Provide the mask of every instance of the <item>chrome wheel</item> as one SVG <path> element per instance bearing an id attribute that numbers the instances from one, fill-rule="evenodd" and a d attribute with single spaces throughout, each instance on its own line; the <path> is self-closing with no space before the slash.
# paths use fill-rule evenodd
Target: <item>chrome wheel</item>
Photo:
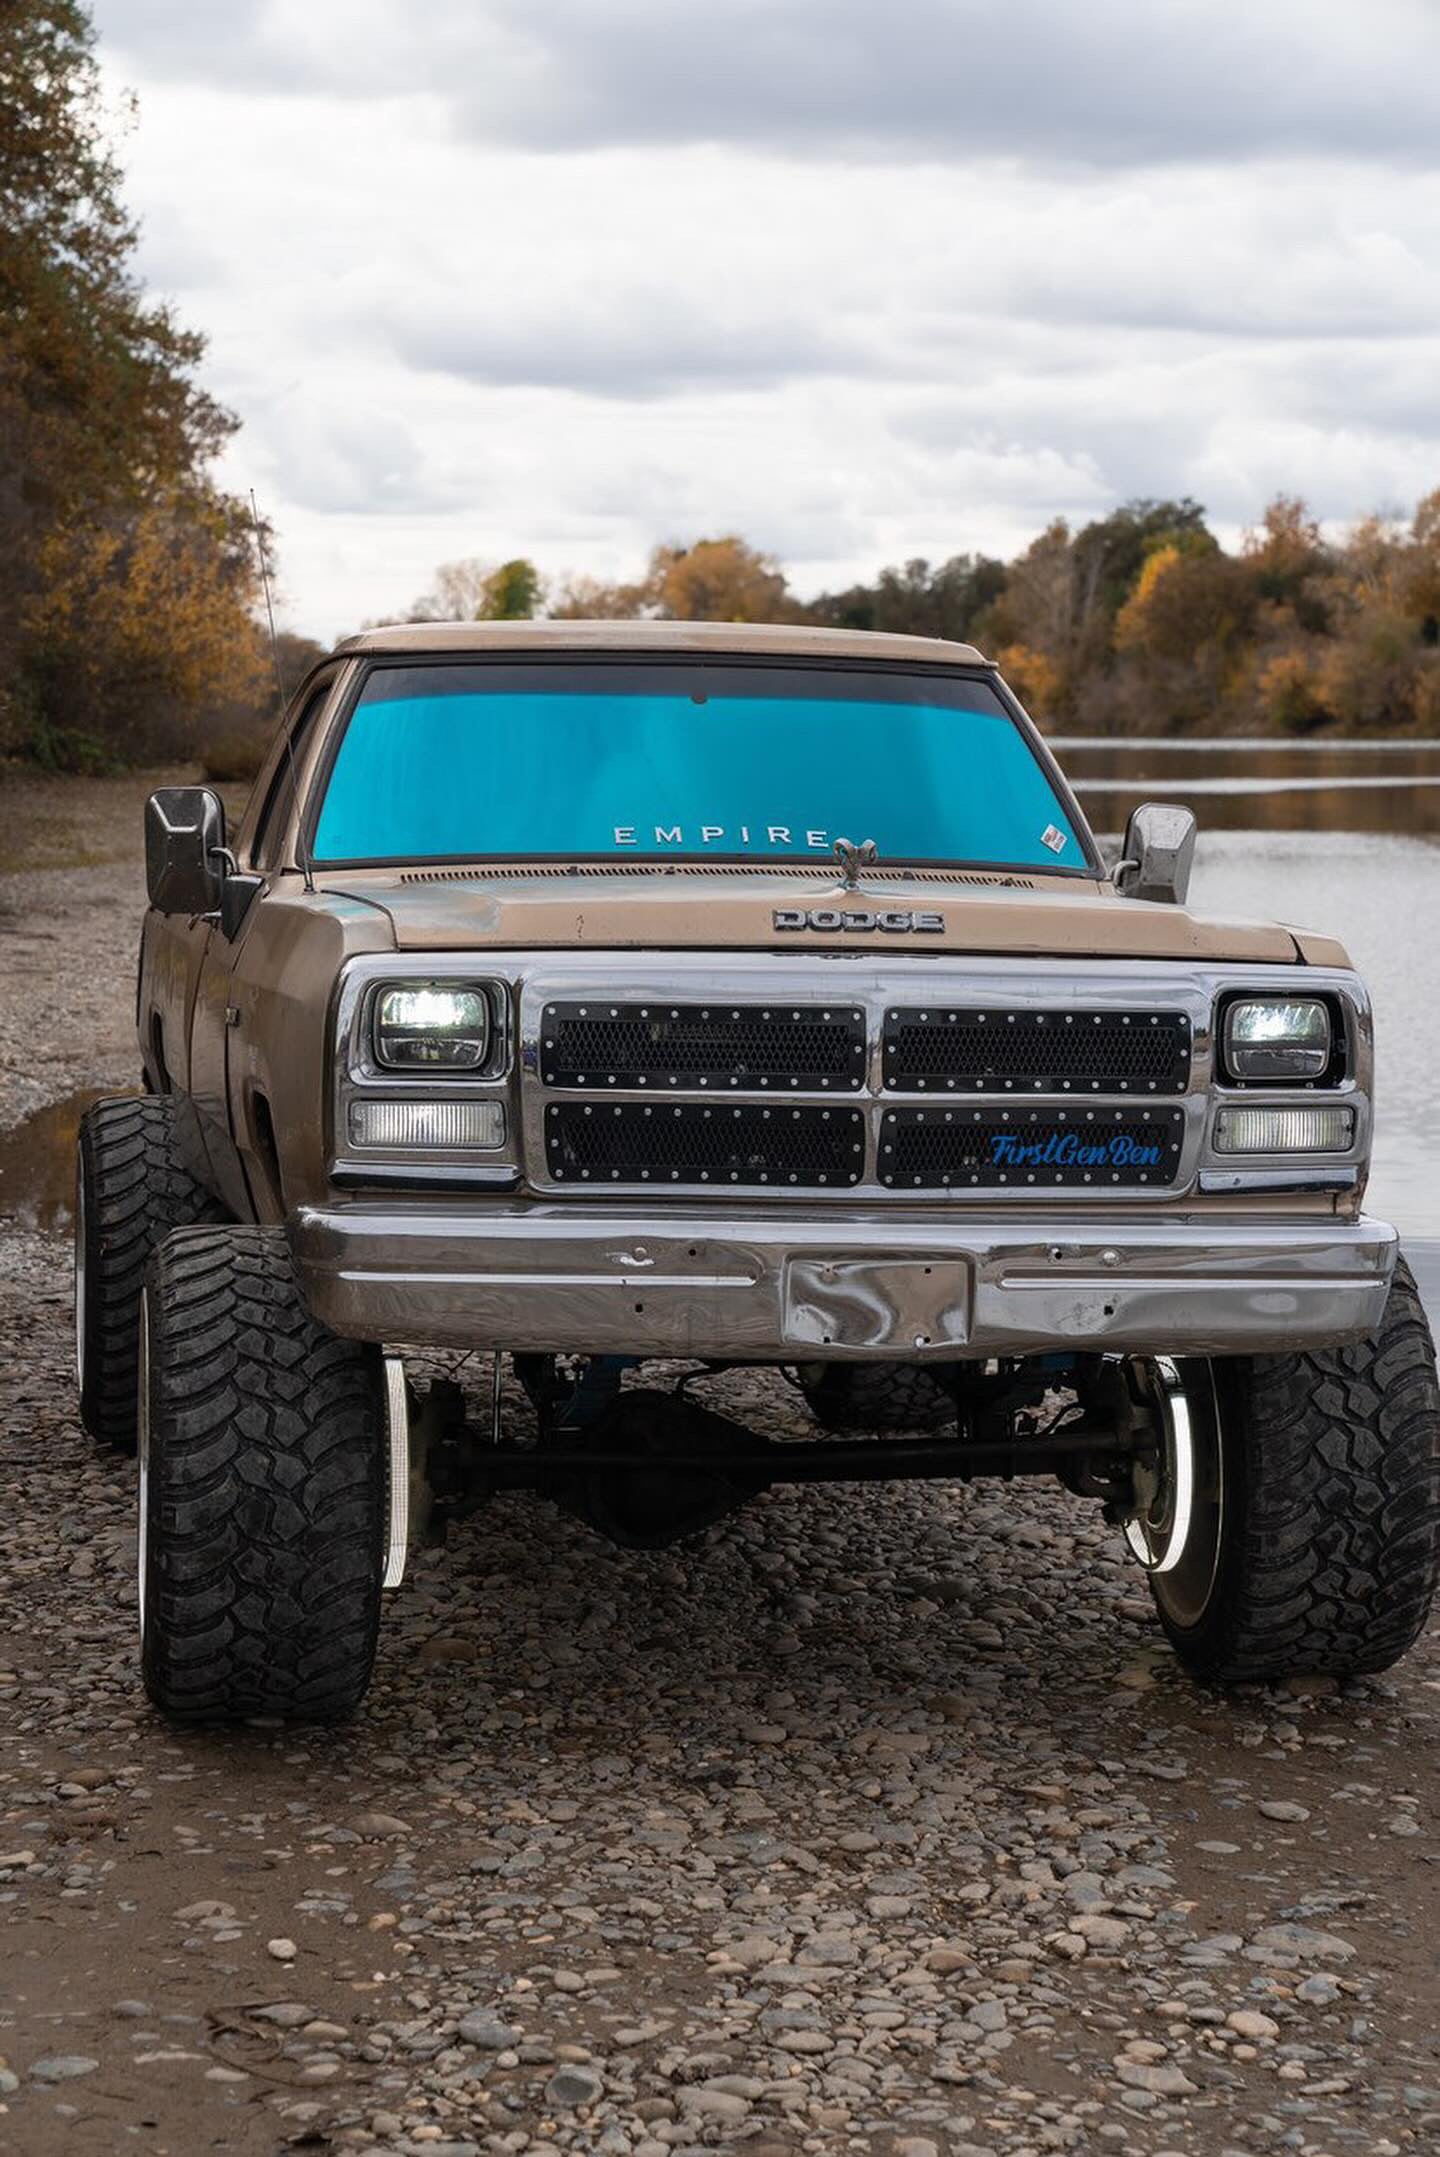
<path id="1" fill-rule="evenodd" d="M 148 1499 L 150 1436 L 150 1359 L 148 1291 L 142 1291 L 139 1317 L 137 1427 L 138 1478 L 137 1583 L 140 1638 L 143 1646 L 145 1632 L 148 1560 Z"/>
<path id="2" fill-rule="evenodd" d="M 1157 1358 L 1135 1368 L 1139 1387 L 1156 1414 L 1160 1442 L 1155 1453 L 1134 1469 L 1134 1509 L 1123 1528 L 1128 1547 L 1151 1578 L 1152 1590 L 1165 1617 L 1182 1630 L 1198 1623 L 1208 1608 L 1218 1572 L 1225 1524 L 1225 1489 L 1219 1413 L 1212 1369 L 1207 1360 Z"/>

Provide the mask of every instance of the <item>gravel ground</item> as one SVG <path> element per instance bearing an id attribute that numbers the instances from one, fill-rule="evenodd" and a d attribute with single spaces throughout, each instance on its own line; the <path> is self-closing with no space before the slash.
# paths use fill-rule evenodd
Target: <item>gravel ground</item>
<path id="1" fill-rule="evenodd" d="M 419 1562 L 390 1605 L 373 1694 L 343 1733 L 171 1734 L 144 1705 L 134 1660 L 133 1465 L 97 1457 L 73 1418 L 67 1241 L 24 1196 L 52 1179 L 62 1096 L 133 1076 L 126 1036 L 136 918 L 134 867 L 22 870 L 0 881 L 0 1127 L 29 1117 L 0 1193 L 0 1438 L 10 1508 L 0 1595 L 0 2149 L 50 2153 L 547 2152 L 652 2157 L 707 2149 L 929 2157 L 1086 2152 L 1387 2157 L 1440 2143 L 1434 1727 L 1440 1671 L 1432 1637 L 1392 1678 L 1337 1693 L 1326 1681 L 1223 1700 L 1189 1685 L 1161 1641 L 1142 1583 L 1092 1509 L 1039 1486 L 777 1492 L 679 1552 L 622 1554 L 533 1499 L 504 1498 Z M 730 1376 L 705 1388 L 714 1402 L 775 1433 L 803 1427 L 782 1382 Z"/>

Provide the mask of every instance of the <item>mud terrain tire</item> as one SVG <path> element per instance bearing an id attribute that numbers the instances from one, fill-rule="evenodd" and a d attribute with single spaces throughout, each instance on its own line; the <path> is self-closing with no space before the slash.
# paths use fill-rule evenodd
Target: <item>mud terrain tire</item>
<path id="1" fill-rule="evenodd" d="M 1162 1621 L 1181 1658 L 1197 1675 L 1215 1682 L 1267 1682 L 1309 1672 L 1346 1677 L 1388 1669 L 1412 1646 L 1426 1625 L 1440 1572 L 1440 1399 L 1432 1338 L 1410 1270 L 1401 1260 L 1380 1326 L 1372 1337 L 1356 1345 L 1276 1357 L 1217 1359 L 1212 1363 L 1225 1497 L 1214 1586 L 1188 1625 L 1167 1612 L 1163 1579 L 1151 1576 Z"/>
<path id="2" fill-rule="evenodd" d="M 154 1247 L 175 1227 L 226 1219 L 224 1208 L 185 1168 L 174 1138 L 175 1101 L 166 1095 L 99 1100 L 86 1111 L 79 1130 L 75 1224 L 76 1252 L 76 1349 L 81 1421 L 89 1434 L 120 1451 L 133 1452 L 136 1442 L 139 1313 L 146 1266 Z"/>
<path id="3" fill-rule="evenodd" d="M 283 1230 L 229 1225 L 186 1229 L 171 1234 L 152 1258 L 146 1282 L 142 1360 L 147 1412 L 140 1417 L 142 1674 L 151 1700 L 174 1721 L 220 1724 L 260 1717 L 324 1723 L 352 1714 L 370 1681 L 380 1613 L 386 1492 L 382 1367 L 378 1348 L 334 1337 L 312 1319 L 300 1295 Z"/>
<path id="4" fill-rule="evenodd" d="M 941 1430 L 956 1425 L 955 1399 L 926 1367 L 898 1362 L 879 1363 L 802 1365 L 797 1372 L 798 1384 L 813 1417 L 824 1429 L 868 1432 Z"/>

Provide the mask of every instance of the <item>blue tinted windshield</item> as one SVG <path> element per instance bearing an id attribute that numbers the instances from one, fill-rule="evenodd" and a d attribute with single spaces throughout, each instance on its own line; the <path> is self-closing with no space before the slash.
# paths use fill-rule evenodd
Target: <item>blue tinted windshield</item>
<path id="1" fill-rule="evenodd" d="M 1043 868 L 1086 867 L 1084 848 L 1044 769 L 987 681 L 941 674 L 685 662 L 650 665 L 588 661 L 521 665 L 481 662 L 375 667 L 367 677 L 333 762 L 312 845 L 324 862 L 554 856 L 781 858 L 830 855 L 837 837 L 875 841 L 881 858 Z"/>

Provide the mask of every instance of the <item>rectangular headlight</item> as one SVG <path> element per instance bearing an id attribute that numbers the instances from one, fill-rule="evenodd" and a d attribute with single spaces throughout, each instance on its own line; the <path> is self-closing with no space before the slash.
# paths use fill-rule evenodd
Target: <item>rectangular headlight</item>
<path id="1" fill-rule="evenodd" d="M 1215 1150 L 1225 1153 L 1329 1153 L 1349 1151 L 1355 1135 L 1355 1112 L 1351 1106 L 1328 1105 L 1311 1107 L 1223 1107 L 1217 1113 L 1214 1131 Z"/>
<path id="2" fill-rule="evenodd" d="M 390 1069 L 477 1069 L 484 1065 L 490 1050 L 492 1021 L 489 997 L 483 988 L 471 985 L 423 982 L 382 986 L 374 998 L 373 1043 L 376 1062 Z"/>
<path id="3" fill-rule="evenodd" d="M 415 1151 L 448 1150 L 490 1150 L 505 1144 L 505 1105 L 500 1101 L 442 1101 L 361 1099 L 350 1102 L 349 1134 L 352 1145 Z"/>
<path id="4" fill-rule="evenodd" d="M 1238 1081 L 1296 1082 L 1322 1077 L 1330 1064 L 1332 1037 L 1330 1014 L 1325 1003 L 1316 998 L 1277 997 L 1234 1000 L 1226 1009 L 1224 1023 L 1224 1063 L 1229 1076 Z"/>

